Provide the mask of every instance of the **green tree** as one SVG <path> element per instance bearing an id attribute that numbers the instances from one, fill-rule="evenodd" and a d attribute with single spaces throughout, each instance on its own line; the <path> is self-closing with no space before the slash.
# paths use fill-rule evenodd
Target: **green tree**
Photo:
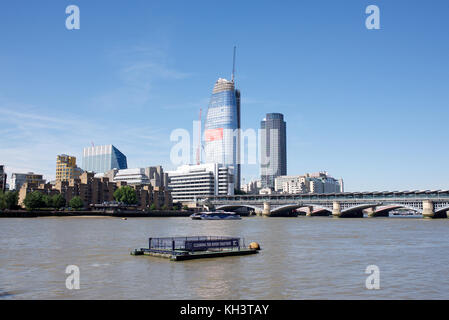
<path id="1" fill-rule="evenodd" d="M 190 208 L 186 205 L 184 205 L 183 208 L 183 210 L 187 210 Z"/>
<path id="2" fill-rule="evenodd" d="M 124 186 L 119 188 L 115 191 L 113 195 L 115 200 L 129 205 L 133 204 L 137 204 L 137 195 L 135 189 L 129 186 Z"/>
<path id="3" fill-rule="evenodd" d="M 53 206 L 58 209 L 64 207 L 66 204 L 66 200 L 61 194 L 57 194 L 52 197 Z"/>
<path id="4" fill-rule="evenodd" d="M 48 208 L 53 208 L 53 204 L 52 197 L 49 196 L 44 194 L 42 197 L 42 201 L 43 201 L 45 207 Z"/>
<path id="5" fill-rule="evenodd" d="M 5 195 L 1 189 L 0 191 L 0 210 L 6 209 L 6 206 Z"/>
<path id="6" fill-rule="evenodd" d="M 14 191 L 8 191 L 7 193 L 6 191 L 4 198 L 5 198 L 6 208 L 9 209 L 16 209 L 18 206 L 18 192 Z"/>
<path id="7" fill-rule="evenodd" d="M 42 193 L 38 191 L 34 191 L 32 192 L 27 194 L 24 200 L 25 207 L 29 210 L 31 210 L 41 208 L 45 206 Z"/>
<path id="8" fill-rule="evenodd" d="M 0 209 L 16 209 L 18 206 L 18 192 L 12 191 L 8 191 L 4 194 L 1 190 L 0 193 Z"/>
<path id="9" fill-rule="evenodd" d="M 153 202 L 153 204 L 151 204 L 149 208 L 151 211 L 156 210 L 156 206 Z"/>
<path id="10" fill-rule="evenodd" d="M 78 209 L 82 208 L 84 205 L 83 201 L 82 200 L 79 196 L 76 196 L 72 198 L 69 203 L 69 206 L 73 208 Z"/>
<path id="11" fill-rule="evenodd" d="M 161 209 L 164 210 L 169 210 L 168 206 L 167 205 L 163 205 Z"/>

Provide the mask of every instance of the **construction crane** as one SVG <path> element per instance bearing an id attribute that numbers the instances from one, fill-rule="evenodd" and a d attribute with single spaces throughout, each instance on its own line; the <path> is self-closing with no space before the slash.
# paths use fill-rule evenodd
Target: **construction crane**
<path id="1" fill-rule="evenodd" d="M 234 46 L 233 62 L 232 78 L 232 82 L 234 83 L 235 77 L 235 68 L 236 52 L 236 46 Z"/>

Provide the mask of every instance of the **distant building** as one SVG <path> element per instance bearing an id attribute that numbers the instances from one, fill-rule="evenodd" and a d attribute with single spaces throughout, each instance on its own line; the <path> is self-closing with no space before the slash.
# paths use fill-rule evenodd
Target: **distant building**
<path id="1" fill-rule="evenodd" d="M 112 145 L 106 145 L 100 146 L 90 147 L 84 148 L 83 152 L 82 165 L 82 169 L 85 171 L 97 173 L 104 173 L 110 170 L 115 169 L 127 169 L 127 159 L 125 155 Z"/>
<path id="2" fill-rule="evenodd" d="M 36 174 L 32 172 L 27 172 L 29 173 L 12 173 L 11 176 L 11 184 L 10 189 L 13 190 L 19 190 L 23 184 L 27 182 L 30 183 L 35 183 L 39 184 L 47 182 L 43 179 L 43 175 L 39 174 Z"/>
<path id="3" fill-rule="evenodd" d="M 150 184 L 154 187 L 168 188 L 168 176 L 166 172 L 165 174 L 162 166 L 152 166 L 150 167 L 143 168 L 123 169 L 122 170 L 114 169 L 110 170 L 104 173 L 96 174 L 95 173 L 95 177 L 108 177 L 111 181 L 118 182 L 125 182 L 129 185 L 145 185 Z"/>
<path id="4" fill-rule="evenodd" d="M 242 191 L 248 194 L 258 194 L 260 189 L 262 189 L 261 184 L 261 180 L 255 180 L 257 181 L 252 181 L 248 183 L 241 186 L 241 191 Z"/>
<path id="5" fill-rule="evenodd" d="M 145 174 L 148 178 L 149 179 L 152 186 L 157 187 L 162 187 L 167 188 L 168 186 L 168 174 L 164 172 L 162 166 L 153 166 L 149 167 L 145 167 Z"/>
<path id="6" fill-rule="evenodd" d="M 4 165 L 0 165 L 0 191 L 3 191 L 3 193 L 6 189 L 7 179 L 7 175 L 4 168 Z"/>
<path id="7" fill-rule="evenodd" d="M 114 182 L 126 182 L 126 184 L 131 185 L 148 185 L 150 184 L 150 180 L 148 178 L 145 174 L 145 169 L 141 168 L 136 168 L 134 169 L 127 169 L 117 170 L 113 179 Z M 116 170 L 111 170 L 114 171 Z"/>
<path id="8" fill-rule="evenodd" d="M 80 176 L 83 171 L 78 167 L 76 163 L 76 157 L 64 154 L 57 156 L 56 165 L 56 181 L 67 181 L 71 179 L 76 179 Z"/>
<path id="9" fill-rule="evenodd" d="M 303 175 L 291 176 L 280 176 L 275 179 L 275 186 L 274 190 L 277 192 L 290 194 L 305 193 L 335 193 L 344 192 L 342 179 L 338 180 L 333 178 L 326 172 L 319 172 L 317 173 L 307 174 Z"/>
<path id="10" fill-rule="evenodd" d="M 286 125 L 283 114 L 277 113 L 268 113 L 261 123 L 261 176 L 262 188 L 269 188 L 274 189 L 275 182 L 275 178 L 287 174 Z"/>
<path id="11" fill-rule="evenodd" d="M 196 202 L 197 198 L 216 195 L 233 195 L 235 186 L 234 181 L 234 171 L 232 166 L 226 166 L 216 163 L 206 163 L 208 164 L 192 165 L 184 165 L 180 167 L 175 171 L 168 171 L 169 182 L 168 186 L 171 191 L 172 197 L 174 202 L 180 202 L 184 203 L 191 202 Z"/>

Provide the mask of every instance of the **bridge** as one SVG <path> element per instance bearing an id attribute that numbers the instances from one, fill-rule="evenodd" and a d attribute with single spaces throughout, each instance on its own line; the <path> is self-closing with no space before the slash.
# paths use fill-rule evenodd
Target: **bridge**
<path id="1" fill-rule="evenodd" d="M 228 210 L 235 210 L 242 207 L 246 207 L 260 215 L 269 216 L 280 216 L 290 211 L 298 209 L 306 212 L 308 216 L 321 215 L 331 215 L 335 217 L 363 217 L 365 212 L 369 217 L 388 216 L 390 211 L 402 208 L 414 211 L 426 218 L 447 218 L 449 209 L 449 190 L 427 190 L 425 191 L 362 192 L 348 193 L 314 194 L 282 194 L 260 195 L 209 196 L 202 199 L 204 205 L 210 208 Z"/>

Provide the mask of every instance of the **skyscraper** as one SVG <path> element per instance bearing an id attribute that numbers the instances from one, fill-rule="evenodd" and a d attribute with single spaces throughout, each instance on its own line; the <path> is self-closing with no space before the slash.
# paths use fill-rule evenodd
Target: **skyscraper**
<path id="1" fill-rule="evenodd" d="M 234 167 L 234 180 L 235 188 L 240 189 L 240 130 L 241 126 L 240 111 L 240 91 L 235 89 L 234 73 L 235 69 L 235 47 L 234 49 L 234 63 L 233 67 L 232 80 L 228 80 L 220 78 L 216 81 L 210 101 L 206 117 L 204 139 L 205 137 L 205 155 L 207 163 L 217 163 L 228 166 Z"/>
<path id="2" fill-rule="evenodd" d="M 107 145 L 103 146 L 99 146 L 84 148 L 83 154 L 82 165 L 82 169 L 86 171 L 98 173 L 103 173 L 112 169 L 127 169 L 127 159 L 125 155 L 112 145 Z"/>
<path id="3" fill-rule="evenodd" d="M 286 123 L 282 114 L 278 113 L 271 113 L 266 115 L 266 118 L 261 123 L 261 174 L 262 188 L 269 188 L 274 189 L 275 177 L 287 174 L 286 143 Z"/>
<path id="4" fill-rule="evenodd" d="M 207 114 L 205 125 L 205 155 L 207 163 L 217 163 L 228 166 L 233 166 L 234 170 L 234 179 L 236 188 L 240 188 L 240 132 L 236 129 L 240 129 L 240 92 L 235 89 L 234 82 L 219 78 L 214 87 Z M 239 102 L 237 105 L 237 96 Z"/>

